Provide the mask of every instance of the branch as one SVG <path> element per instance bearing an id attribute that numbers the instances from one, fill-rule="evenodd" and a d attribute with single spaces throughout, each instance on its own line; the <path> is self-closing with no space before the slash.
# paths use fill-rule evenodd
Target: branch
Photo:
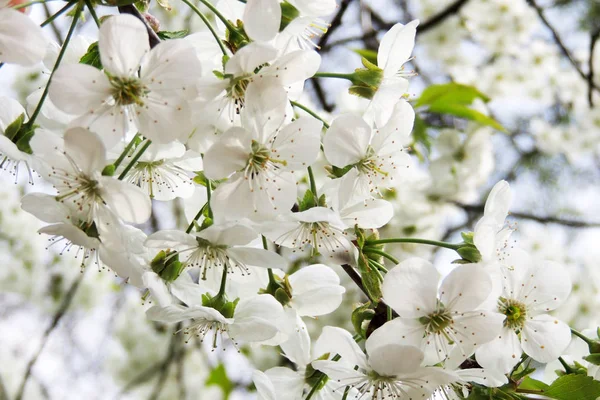
<path id="1" fill-rule="evenodd" d="M 563 54 L 569 61 L 576 70 L 580 76 L 590 84 L 592 89 L 599 90 L 599 89 L 593 82 L 589 80 L 589 76 L 582 70 L 580 65 L 573 57 L 568 49 L 565 45 L 560 36 L 556 30 L 545 17 L 543 11 L 544 11 L 536 2 L 536 0 L 527 0 L 527 2 L 531 7 L 535 9 L 539 17 L 542 22 L 551 32 L 555 42 Z"/>
<path id="2" fill-rule="evenodd" d="M 175 333 L 181 329 L 182 324 L 180 321 L 175 327 L 169 346 L 166 357 L 165 358 L 161 365 L 160 374 L 156 383 L 148 400 L 157 400 L 164 387 L 168 374 L 171 364 L 178 358 L 178 354 L 183 353 L 183 349 L 178 351 L 178 345 L 181 340 Z"/>
<path id="3" fill-rule="evenodd" d="M 426 21 L 417 27 L 417 33 L 423 33 L 434 28 L 435 27 L 446 20 L 448 18 L 458 13 L 460 10 L 469 0 L 456 0 L 451 4 L 443 10 L 436 14 Z"/>
<path id="4" fill-rule="evenodd" d="M 352 0 L 343 0 L 341 3 L 339 8 L 336 14 L 332 20 L 329 27 L 325 33 L 320 39 L 317 45 L 318 48 L 323 48 L 326 44 L 331 34 L 341 26 L 341 21 L 344 14 L 349 5 Z"/>
<path id="5" fill-rule="evenodd" d="M 600 28 L 598 28 L 591 33 L 590 42 L 590 52 L 588 62 L 588 73 L 587 77 L 588 89 L 588 103 L 591 109 L 594 105 L 593 100 L 594 78 L 594 68 L 593 57 L 595 48 L 597 41 L 600 36 Z"/>
<path id="6" fill-rule="evenodd" d="M 523 219 L 535 221 L 541 223 L 553 223 L 565 226 L 579 228 L 593 228 L 600 227 L 600 222 L 587 222 L 575 220 L 571 220 L 553 216 L 539 216 L 527 213 L 517 212 L 510 212 L 509 215 L 513 217 Z M 484 209 L 484 205 L 467 205 L 456 202 L 453 203 L 468 212 L 483 213 Z"/>
<path id="7" fill-rule="evenodd" d="M 159 44 L 161 41 L 156 33 L 149 25 L 144 17 L 140 13 L 134 5 L 126 5 L 124 6 L 119 6 L 118 9 L 121 14 L 128 14 L 132 15 L 142 21 L 146 27 L 149 37 L 149 43 L 151 48 L 152 48 Z"/>
<path id="8" fill-rule="evenodd" d="M 84 269 L 77 278 L 73 281 L 62 302 L 59 308 L 56 312 L 49 327 L 45 331 L 39 346 L 33 357 L 27 365 L 25 374 L 14 400 L 21 400 L 23 397 L 26 385 L 32 373 L 32 370 L 44 348 L 48 341 L 50 335 L 58 325 L 61 320 L 64 316 L 71 303 L 78 288 L 83 279 L 85 270 L 87 269 Z"/>

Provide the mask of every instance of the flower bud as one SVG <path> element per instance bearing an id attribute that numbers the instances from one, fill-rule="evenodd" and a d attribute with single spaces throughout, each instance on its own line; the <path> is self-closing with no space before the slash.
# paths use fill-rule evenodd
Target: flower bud
<path id="1" fill-rule="evenodd" d="M 371 301 L 363 304 L 359 305 L 354 309 L 352 313 L 351 318 L 352 323 L 355 330 L 361 337 L 366 338 L 367 330 L 368 325 L 375 315 L 375 310 L 371 309 L 372 305 Z"/>
<path id="2" fill-rule="evenodd" d="M 185 265 L 179 261 L 179 255 L 176 251 L 166 250 L 161 250 L 154 258 L 151 262 L 150 265 L 153 271 L 157 274 L 164 280 L 168 282 L 171 282 L 177 279 L 185 267 Z"/>

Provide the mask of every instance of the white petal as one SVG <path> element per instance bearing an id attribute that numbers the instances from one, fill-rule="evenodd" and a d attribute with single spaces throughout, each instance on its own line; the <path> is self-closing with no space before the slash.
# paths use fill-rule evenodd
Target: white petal
<path id="1" fill-rule="evenodd" d="M 441 302 L 450 310 L 460 312 L 471 311 L 477 309 L 487 298 L 492 288 L 492 281 L 490 276 L 481 265 L 475 264 L 467 264 L 456 267 L 443 281 L 439 290 Z"/>
<path id="2" fill-rule="evenodd" d="M 242 112 L 242 123 L 245 128 L 251 130 L 255 138 L 259 143 L 264 144 L 281 126 L 285 118 L 285 113 L 288 101 L 287 95 L 285 91 L 281 86 L 270 80 L 262 80 L 251 83 L 246 90 L 245 101 L 245 106 Z"/>
<path id="3" fill-rule="evenodd" d="M 193 236 L 182 231 L 174 230 L 160 230 L 150 235 L 149 235 L 143 244 L 148 247 L 162 249 L 173 248 L 177 249 L 182 248 L 196 247 L 198 244 Z"/>
<path id="4" fill-rule="evenodd" d="M 547 363 L 555 360 L 561 356 L 571 341 L 571 332 L 568 325 L 552 316 L 548 315 L 538 315 L 526 321 L 525 325 L 521 334 L 523 338 L 521 342 L 524 352 L 530 356 L 535 360 L 542 363 Z"/>
<path id="5" fill-rule="evenodd" d="M 283 86 L 289 86 L 295 83 L 302 83 L 314 75 L 318 71 L 321 62 L 321 58 L 318 53 L 312 50 L 297 50 L 281 57 L 274 63 L 265 70 L 264 75 L 276 78 Z M 262 75 L 259 72 L 259 77 Z"/>
<path id="6" fill-rule="evenodd" d="M 350 114 L 346 114 L 336 118 L 332 123 L 325 136 L 323 142 L 325 156 L 329 162 L 335 166 L 342 168 L 348 165 L 356 163 L 365 157 L 366 153 L 372 135 L 371 129 L 363 119 L 358 116 Z"/>
<path id="7" fill-rule="evenodd" d="M 498 225 L 502 225 L 507 217 L 512 198 L 510 186 L 506 181 L 502 180 L 493 187 L 486 201 L 484 212 L 485 217 L 491 217 Z"/>
<path id="8" fill-rule="evenodd" d="M 412 346 L 404 346 L 396 344 L 389 344 L 376 347 L 369 352 L 369 358 L 368 362 L 372 369 L 381 375 L 388 376 L 396 376 L 414 372 L 420 365 L 424 358 L 424 354 L 419 348 Z"/>
<path id="9" fill-rule="evenodd" d="M 248 0 L 244 12 L 243 18 L 244 24 L 244 28 L 250 38 L 257 41 L 268 41 L 274 38 L 279 31 L 279 27 L 281 22 L 281 8 L 278 0 Z"/>
<path id="10" fill-rule="evenodd" d="M 367 369 L 367 364 L 366 357 L 349 332 L 341 328 L 330 326 L 325 326 L 315 344 L 313 351 L 313 359 L 321 358 L 324 354 L 329 353 L 329 359 L 337 354 L 340 355 L 345 364 L 350 364 L 352 369 L 356 365 L 362 368 Z M 313 361 L 313 366 L 315 366 Z"/>
<path id="11" fill-rule="evenodd" d="M 478 363 L 484 368 L 499 372 L 506 373 L 510 372 L 520 359 L 522 353 L 521 346 L 519 339 L 515 332 L 509 328 L 504 328 L 500 335 L 494 340 L 479 347 L 476 352 L 476 358 Z"/>
<path id="12" fill-rule="evenodd" d="M 153 299 L 157 302 L 160 307 L 165 307 L 172 303 L 172 298 L 170 293 L 163 279 L 155 273 L 151 271 L 146 271 L 142 277 L 145 287 L 147 287 L 151 294 Z"/>
<path id="13" fill-rule="evenodd" d="M 528 269 L 525 282 L 520 282 L 524 285 L 520 288 L 519 298 L 528 306 L 528 310 L 533 310 L 542 312 L 546 312 L 555 309 L 565 302 L 569 295 L 572 289 L 570 274 L 564 266 L 556 262 L 550 261 L 538 262 L 534 268 Z"/>
<path id="14" fill-rule="evenodd" d="M 0 133 L 3 134 L 8 126 L 12 123 L 22 114 L 27 114 L 25 110 L 21 104 L 17 101 L 9 97 L 1 96 L 0 99 Z"/>
<path id="15" fill-rule="evenodd" d="M 0 62 L 13 63 L 26 66 L 32 65 L 40 62 L 46 53 L 48 41 L 45 37 L 40 27 L 28 17 L 22 13 L 8 8 L 2 8 L 0 11 Z"/>
<path id="16" fill-rule="evenodd" d="M 299 315 L 314 317 L 328 314 L 336 310 L 340 305 L 342 301 L 342 296 L 345 291 L 345 287 L 339 286 L 323 286 L 297 295 L 293 294 L 291 305 L 297 311 Z"/>
<path id="17" fill-rule="evenodd" d="M 252 376 L 252 380 L 256 388 L 258 396 L 258 400 L 277 400 L 276 393 L 272 383 L 269 379 L 266 374 L 259 370 L 254 370 Z"/>
<path id="18" fill-rule="evenodd" d="M 280 345 L 286 357 L 295 364 L 299 366 L 305 366 L 311 362 L 311 356 L 310 352 L 311 348 L 311 340 L 306 326 L 300 317 L 296 313 L 295 322 L 295 327 L 288 340 Z"/>
<path id="19" fill-rule="evenodd" d="M 197 79 L 193 78 L 202 74 L 200 61 L 193 47 L 183 40 L 169 40 L 160 43 L 152 49 L 149 55 L 142 64 L 141 73 L 141 78 L 153 92 L 160 93 L 161 97 L 170 98 L 182 98 L 191 100 L 197 97 L 196 83 Z"/>
<path id="20" fill-rule="evenodd" d="M 336 362 L 332 361 L 324 361 L 318 360 L 312 362 L 312 366 L 317 370 L 324 372 L 330 379 L 338 380 L 340 384 L 345 381 L 351 382 L 356 381 L 363 381 L 368 380 L 366 376 L 358 371 L 354 370 L 354 366 L 350 363 L 344 362 L 347 360 L 342 357 L 342 360 Z"/>
<path id="21" fill-rule="evenodd" d="M 47 194 L 34 192 L 35 193 L 29 193 L 22 197 L 21 202 L 21 208 L 25 211 L 33 215 L 37 218 L 48 223 L 69 223 L 70 211 L 68 207 L 54 198 L 56 197 Z"/>
<path id="22" fill-rule="evenodd" d="M 428 261 L 418 258 L 410 258 L 402 262 L 392 269 L 386 275 L 382 287 L 384 301 L 398 313 L 402 318 L 418 318 L 428 314 L 436 309 L 437 295 L 437 286 L 439 278 L 439 274 L 433 265 Z"/>
<path id="23" fill-rule="evenodd" d="M 419 23 L 417 19 L 405 25 L 399 24 L 394 25 L 383 37 L 378 50 L 378 66 L 387 72 L 388 70 L 394 73 L 398 72 L 402 66 L 409 58 L 414 47 L 415 41 L 416 29 Z"/>
<path id="24" fill-rule="evenodd" d="M 287 261 L 278 254 L 268 250 L 258 248 L 244 247 L 234 247 L 227 250 L 230 257 L 246 265 L 251 266 L 267 268 L 277 268 L 282 269 L 287 267 Z"/>
<path id="25" fill-rule="evenodd" d="M 374 229 L 379 228 L 387 224 L 392 219 L 394 211 L 391 203 L 382 199 L 368 199 L 349 207 L 345 207 L 340 213 L 340 215 L 345 224 L 350 228 L 356 225 L 364 229 Z"/>
<path id="26" fill-rule="evenodd" d="M 280 160 L 284 160 L 287 164 L 285 169 L 294 170 L 304 169 L 315 162 L 318 156 L 320 148 L 320 135 L 322 127 L 322 122 L 312 117 L 301 117 L 296 120 L 282 129 L 277 135 L 272 145 L 272 151 L 273 157 Z"/>
<path id="27" fill-rule="evenodd" d="M 128 222 L 139 224 L 144 223 L 150 217 L 151 211 L 151 201 L 147 194 L 138 187 L 109 177 L 102 177 L 101 180 L 102 191 L 101 196 L 106 203 L 119 217 Z"/>
<path id="28" fill-rule="evenodd" d="M 185 314 L 184 314 L 188 309 L 184 307 L 176 304 L 172 304 L 164 307 L 158 306 L 154 306 L 147 310 L 146 313 L 147 318 L 154 321 L 158 321 L 166 323 L 174 323 L 182 321 L 186 319 Z"/>
<path id="29" fill-rule="evenodd" d="M 366 351 L 370 354 L 377 347 L 390 344 L 397 344 L 405 346 L 415 346 L 420 347 L 425 333 L 425 327 L 418 319 L 406 318 L 396 318 L 385 323 L 380 327 L 371 333 L 365 344 Z"/>
<path id="30" fill-rule="evenodd" d="M 205 166 L 204 172 L 209 179 L 220 179 L 225 178 L 237 171 L 241 170 L 246 167 L 251 149 L 252 134 L 245 129 L 238 127 L 233 127 L 221 135 L 216 143 L 208 149 L 204 156 L 203 162 Z"/>
<path id="31" fill-rule="evenodd" d="M 235 76 L 240 76 L 248 74 L 252 74 L 257 67 L 271 61 L 277 57 L 278 51 L 273 47 L 264 43 L 253 42 L 245 46 L 238 51 L 230 58 L 225 67 L 225 73 L 234 75 Z"/>
<path id="32" fill-rule="evenodd" d="M 83 128 L 71 128 L 64 135 L 64 148 L 67 154 L 84 173 L 90 176 L 103 170 L 107 163 L 106 158 L 106 150 L 103 143 L 98 135 Z"/>
<path id="33" fill-rule="evenodd" d="M 181 99 L 170 99 L 162 97 L 159 92 L 151 92 L 143 98 L 144 106 L 136 106 L 135 110 L 137 122 L 137 127 L 147 138 L 160 143 L 168 143 L 174 140 L 178 140 L 185 141 L 193 131 L 191 119 L 191 111 L 187 102 Z"/>
<path id="34" fill-rule="evenodd" d="M 242 220 L 224 224 L 215 224 L 195 234 L 213 243 L 220 245 L 235 246 L 240 246 L 245 245 L 258 238 L 257 232 L 247 225 L 247 220 Z"/>
<path id="35" fill-rule="evenodd" d="M 264 341 L 272 338 L 278 333 L 277 320 L 283 317 L 283 309 L 280 303 L 271 295 L 259 295 L 248 299 L 242 299 L 236 308 L 234 316 L 234 322 L 230 328 L 230 333 L 233 338 L 237 340 L 248 341 Z"/>
<path id="36" fill-rule="evenodd" d="M 382 155 L 394 154 L 408 144 L 410 134 L 414 126 L 415 113 L 411 105 L 406 100 L 400 100 L 396 105 L 392 114 L 388 122 L 380 129 L 374 133 L 371 145 L 377 154 Z"/>
<path id="37" fill-rule="evenodd" d="M 457 370 L 455 371 L 460 378 L 465 382 L 472 382 L 489 387 L 498 387 L 502 386 L 508 382 L 508 380 L 504 373 L 488 369 L 470 368 L 471 369 Z"/>
<path id="38" fill-rule="evenodd" d="M 409 84 L 407 79 L 398 77 L 388 82 L 384 81 L 376 92 L 364 113 L 364 118 L 367 122 L 372 123 L 374 122 L 375 126 L 380 127 L 384 126 L 390 119 L 394 111 L 394 108 L 398 101 L 403 101 L 405 93 L 408 91 Z"/>
<path id="39" fill-rule="evenodd" d="M 333 269 L 323 264 L 314 264 L 302 268 L 288 277 L 289 281 L 295 294 L 305 293 L 316 288 L 327 286 L 338 286 L 340 282 L 340 278 L 333 270 Z"/>
<path id="40" fill-rule="evenodd" d="M 269 379 L 272 383 L 278 396 L 276 399 L 283 400 L 301 400 L 304 386 L 304 377 L 298 372 L 290 370 L 292 369 L 281 367 L 274 367 L 265 372 Z"/>
<path id="41" fill-rule="evenodd" d="M 111 74 L 122 77 L 133 76 L 137 71 L 142 58 L 150 49 L 148 35 L 145 25 L 135 17 L 127 14 L 120 14 L 122 15 L 112 16 L 102 23 L 100 29 L 98 43 L 102 65 Z"/>
<path id="42" fill-rule="evenodd" d="M 68 64 L 66 65 L 61 65 L 53 75 L 49 90 L 49 96 L 55 106 L 64 112 L 76 115 L 80 115 L 92 112 L 95 113 L 102 108 L 105 100 L 111 96 L 112 88 L 105 74 L 101 71 L 91 66 L 82 64 Z"/>
<path id="43" fill-rule="evenodd" d="M 70 224 L 64 223 L 60 223 L 58 224 L 50 225 L 39 229 L 39 233 L 55 236 L 62 236 L 74 245 L 83 247 L 87 249 L 99 249 L 100 243 L 98 239 L 87 236 L 82 230 Z"/>

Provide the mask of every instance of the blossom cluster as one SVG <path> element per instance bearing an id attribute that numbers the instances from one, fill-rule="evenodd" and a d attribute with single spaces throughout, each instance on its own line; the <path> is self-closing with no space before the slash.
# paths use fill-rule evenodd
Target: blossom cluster
<path id="1" fill-rule="evenodd" d="M 321 57 L 314 41 L 328 29 L 323 19 L 337 10 L 334 0 L 250 0 L 246 1 L 201 2 L 217 17 L 215 24 L 190 3 L 209 30 L 188 35 L 152 29 L 153 17 L 136 12 L 96 17 L 98 40 L 74 35 L 81 14 L 92 2 L 74 3 L 71 27 L 62 47 L 48 43 L 38 26 L 12 5 L 0 3 L 0 61 L 22 65 L 44 62 L 49 78 L 42 88 L 28 95 L 25 107 L 16 99 L 0 97 L 0 166 L 16 176 L 25 170 L 32 182 L 52 184 L 52 194 L 32 190 L 21 198 L 21 208 L 46 224 L 38 232 L 49 236 L 49 247 L 76 254 L 83 269 L 94 265 L 113 272 L 123 284 L 137 288 L 146 305 L 147 319 L 169 325 L 185 341 L 206 342 L 211 350 L 254 346 L 279 347 L 287 365 L 255 370 L 252 377 L 259 399 L 397 399 L 456 398 L 514 392 L 528 373 L 530 361 L 551 365 L 568 352 L 573 332 L 590 347 L 577 352 L 565 369 L 567 375 L 578 369 L 596 378 L 595 360 L 582 357 L 600 352 L 594 333 L 579 334 L 552 312 L 567 301 L 572 289 L 570 272 L 558 262 L 541 259 L 512 238 L 515 226 L 506 221 L 513 198 L 509 184 L 501 179 L 490 191 L 480 219 L 463 232 L 460 244 L 419 238 L 438 230 L 440 216 L 455 203 L 471 200 L 493 171 L 491 136 L 495 125 L 471 123 L 464 132 L 442 129 L 424 171 L 414 139 L 421 100 L 410 99 L 411 62 L 419 20 L 395 24 L 382 36 L 377 53 L 351 74 L 336 74 L 352 82 L 349 92 L 364 99 L 364 108 L 331 117 L 321 116 L 305 104 L 305 83 L 316 76 L 337 75 L 320 73 Z M 347 299 L 349 290 L 361 290 L 361 303 L 353 305 L 343 326 L 323 326 L 313 342 L 306 322 L 335 312 Z M 457 252 L 450 272 L 442 276 L 432 262 L 431 253 L 399 246 L 433 246 Z M 160 230 L 156 210 L 165 202 L 179 205 L 184 223 Z M 486 27 L 477 10 L 466 10 L 465 17 Z M 486 36 L 489 47 L 502 46 L 503 35 Z M 143 228 L 153 218 L 152 230 Z"/>

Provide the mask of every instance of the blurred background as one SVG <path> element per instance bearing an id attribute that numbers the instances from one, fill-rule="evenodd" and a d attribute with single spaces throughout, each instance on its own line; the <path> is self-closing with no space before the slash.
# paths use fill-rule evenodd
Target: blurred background
<path id="1" fill-rule="evenodd" d="M 502 178 L 510 182 L 514 195 L 510 218 L 517 244 L 541 258 L 559 261 L 571 270 L 574 287 L 568 302 L 555 313 L 580 331 L 600 324 L 600 52 L 595 45 L 600 34 L 600 3 L 595 0 L 342 0 L 326 35 L 316 39 L 323 59 L 321 72 L 349 72 L 361 67 L 360 54 L 371 57 L 384 33 L 395 23 L 421 19 L 413 58 L 405 69 L 417 73 L 411 78 L 410 99 L 416 99 L 427 86 L 453 81 L 473 86 L 490 99 L 473 103 L 473 108 L 503 125 L 505 133 L 481 123 L 419 110 L 412 148 L 417 167 L 412 178 L 387 194 L 396 207 L 396 217 L 382 232 L 381 237 L 416 237 L 460 242 L 460 231 L 471 231 L 482 212 L 488 190 Z M 14 177 L 5 170 L 0 183 L 0 400 L 11 399 L 20 391 L 24 399 L 254 399 L 250 373 L 253 368 L 265 369 L 286 363 L 276 348 L 243 347 L 240 355 L 233 348 L 215 352 L 197 342 L 184 343 L 182 335 L 173 335 L 173 327 L 146 321 L 140 291 L 125 285 L 107 271 L 98 271 L 93 265 L 82 271 L 72 252 L 48 246 L 48 238 L 35 233 L 42 223 L 20 209 L 20 196 L 31 189 L 25 176 Z M 348 94 L 349 82 L 332 79 L 313 79 L 307 82 L 303 102 L 327 118 L 344 112 L 365 110 L 366 100 Z M 29 95 L 45 83 L 50 69 L 42 65 L 28 69 L 6 64 L 0 71 L 0 95 L 16 98 L 24 105 L 33 103 Z M 203 31 L 205 25 L 182 3 L 172 0 L 169 12 L 152 3 L 150 13 L 160 20 L 161 30 Z M 348 291 L 343 305 L 333 314 L 308 322 L 315 336 L 323 325 L 332 324 L 348 328 L 352 306 L 361 300 L 361 295 L 341 273 Z M 144 229 L 147 233 L 180 225 L 185 204 L 179 201 L 168 203 L 154 202 L 154 216 Z M 450 271 L 455 254 L 425 246 L 408 245 L 391 248 L 400 260 L 413 255 L 434 259 L 440 272 Z M 61 0 L 31 6 L 30 16 L 40 23 L 65 5 Z M 62 15 L 44 29 L 50 38 L 60 45 L 71 21 Z M 89 15 L 79 31 L 81 43 L 92 43 L 98 33 Z M 116 12 L 114 8 L 98 7 L 99 16 Z M 34 177 L 36 191 L 47 189 L 41 179 Z M 88 47 L 82 44 L 79 58 Z"/>

